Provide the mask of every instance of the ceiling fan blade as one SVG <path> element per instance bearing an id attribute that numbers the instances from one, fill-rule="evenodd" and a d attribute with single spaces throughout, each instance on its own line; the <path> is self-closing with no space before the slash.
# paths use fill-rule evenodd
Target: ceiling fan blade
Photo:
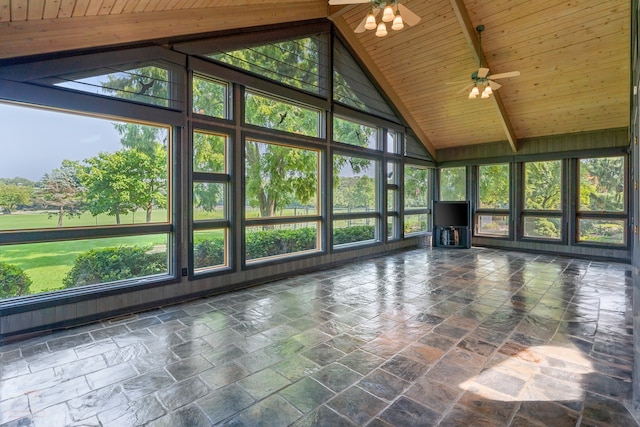
<path id="1" fill-rule="evenodd" d="M 356 33 L 362 33 L 366 31 L 365 25 L 366 23 L 367 16 L 365 16 L 360 23 L 356 28 L 354 31 Z M 374 9 L 372 12 L 374 16 L 377 16 L 380 10 L 381 9 Z"/>
<path id="2" fill-rule="evenodd" d="M 498 79 L 511 77 L 515 77 L 520 76 L 520 72 L 518 71 L 514 71 L 510 72 L 500 73 L 493 75 L 492 74 L 489 78 L 493 80 Z"/>
<path id="3" fill-rule="evenodd" d="M 489 71 L 489 69 L 487 68 L 479 68 L 477 73 L 477 77 L 480 78 L 484 78 L 488 75 Z"/>
<path id="4" fill-rule="evenodd" d="M 346 5 L 355 4 L 366 3 L 370 3 L 370 0 L 329 0 L 329 5 Z"/>
<path id="5" fill-rule="evenodd" d="M 471 84 L 469 84 L 464 87 L 457 92 L 458 93 L 468 92 L 474 85 L 472 82 Z"/>
<path id="6" fill-rule="evenodd" d="M 489 80 L 489 82 L 488 83 L 492 90 L 496 90 L 503 86 L 502 85 L 496 82 Z"/>
<path id="7" fill-rule="evenodd" d="M 397 4 L 397 6 L 404 22 L 410 26 L 413 26 L 417 24 L 421 19 L 418 15 L 413 12 L 403 5 L 401 4 Z"/>
<path id="8" fill-rule="evenodd" d="M 446 82 L 443 84 L 449 85 L 456 84 L 456 85 L 464 83 L 468 83 L 470 81 L 468 80 L 462 80 L 460 81 L 450 82 Z"/>

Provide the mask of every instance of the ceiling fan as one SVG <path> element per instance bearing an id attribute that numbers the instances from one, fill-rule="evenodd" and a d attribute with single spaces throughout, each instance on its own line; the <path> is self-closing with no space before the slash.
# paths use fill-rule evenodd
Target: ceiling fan
<path id="1" fill-rule="evenodd" d="M 421 19 L 420 17 L 403 5 L 397 0 L 329 0 L 329 5 L 345 5 L 370 3 L 371 7 L 369 12 L 353 32 L 357 33 L 361 33 L 367 30 L 376 30 L 376 36 L 381 37 L 387 35 L 386 22 L 391 22 L 391 30 L 398 30 L 403 29 L 405 24 L 412 26 L 416 25 Z M 380 22 L 376 22 L 376 17 L 382 10 L 382 18 Z"/>
<path id="2" fill-rule="evenodd" d="M 478 70 L 473 72 L 471 75 L 471 82 L 459 91 L 464 92 L 471 88 L 468 98 L 470 99 L 474 99 L 479 95 L 483 98 L 489 98 L 493 91 L 498 89 L 503 86 L 494 80 L 512 77 L 516 77 L 520 75 L 520 71 L 514 71 L 495 74 L 491 74 L 489 68 L 486 68 L 479 66 Z M 485 28 L 484 25 L 479 25 L 476 29 L 478 33 L 479 39 L 481 43 L 481 35 Z M 480 88 L 484 89 L 480 93 Z"/>

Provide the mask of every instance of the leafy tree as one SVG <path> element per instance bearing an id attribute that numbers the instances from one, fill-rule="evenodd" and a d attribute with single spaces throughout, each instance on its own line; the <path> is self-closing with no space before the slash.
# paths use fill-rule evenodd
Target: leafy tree
<path id="1" fill-rule="evenodd" d="M 377 142 L 377 129 L 366 125 L 336 117 L 334 117 L 333 124 L 333 140 L 358 146 L 375 148 Z"/>
<path id="2" fill-rule="evenodd" d="M 20 184 L 7 184 L 0 182 L 0 207 L 4 213 L 9 214 L 20 206 L 29 204 L 32 196 L 33 189 L 31 186 L 27 186 Z"/>
<path id="3" fill-rule="evenodd" d="M 168 71 L 162 68 L 153 66 L 148 66 L 105 75 L 106 79 L 101 83 L 103 92 L 108 95 L 140 102 L 168 107 Z"/>
<path id="4" fill-rule="evenodd" d="M 210 116 L 223 118 L 226 116 L 225 111 L 226 99 L 225 101 L 226 90 L 226 86 L 205 78 L 194 77 L 192 90 L 193 94 L 192 105 L 193 103 L 193 112 Z"/>
<path id="5" fill-rule="evenodd" d="M 34 187 L 34 182 L 26 178 L 19 177 L 15 177 L 13 178 L 0 178 L 0 183 L 11 185 L 11 184 L 16 185 L 28 187 Z"/>
<path id="6" fill-rule="evenodd" d="M 337 207 L 342 207 L 352 209 L 375 209 L 375 182 L 371 177 L 365 176 L 358 176 L 354 177 L 346 177 L 340 178 L 334 196 L 333 204 Z"/>
<path id="7" fill-rule="evenodd" d="M 320 38 L 312 36 L 293 40 L 288 40 L 234 51 L 211 55 L 215 59 L 252 72 L 296 88 L 318 93 L 320 86 L 318 69 L 320 62 L 319 56 L 322 51 Z"/>
<path id="8" fill-rule="evenodd" d="M 53 170 L 50 174 L 45 174 L 41 181 L 39 182 L 35 192 L 36 198 L 36 202 L 48 208 L 53 207 L 57 211 L 49 213 L 49 217 L 57 216 L 57 227 L 62 227 L 63 220 L 64 216 L 71 218 L 75 216 L 79 217 L 83 210 L 84 206 L 83 199 L 84 191 L 77 173 L 81 166 L 76 162 L 68 160 L 63 160 L 61 167 Z"/>
<path id="9" fill-rule="evenodd" d="M 580 208 L 583 210 L 598 211 L 624 211 L 624 161 L 623 157 L 606 157 L 604 158 L 598 158 L 582 159 L 580 163 Z"/>
<path id="10" fill-rule="evenodd" d="M 540 210 L 561 210 L 561 161 L 544 161 L 542 162 L 527 162 L 525 168 L 525 209 Z"/>
<path id="11" fill-rule="evenodd" d="M 314 151 L 294 148 L 273 144 L 267 144 L 248 140 L 245 147 L 246 161 L 246 190 L 247 202 L 254 207 L 259 207 L 261 217 L 267 217 L 274 216 L 278 208 L 282 208 L 296 200 L 304 205 L 316 197 L 318 184 L 318 153 Z"/>
<path id="12" fill-rule="evenodd" d="M 440 169 L 440 200 L 447 201 L 462 201 L 466 200 L 466 167 L 455 167 L 453 168 L 444 168 Z"/>
<path id="13" fill-rule="evenodd" d="M 429 207 L 429 194 L 428 169 L 405 165 L 404 186 L 404 192 L 405 198 L 404 203 L 406 208 L 419 207 Z"/>
<path id="14" fill-rule="evenodd" d="M 149 158 L 137 150 L 120 150 L 113 153 L 100 153 L 96 156 L 85 160 L 87 165 L 80 170 L 78 175 L 86 191 L 86 200 L 89 211 L 95 216 L 103 213 L 116 217 L 116 223 L 121 224 L 120 216 L 135 211 L 138 206 L 139 194 L 144 192 L 144 183 L 142 179 L 146 173 L 144 167 Z"/>
<path id="15" fill-rule="evenodd" d="M 226 138 L 220 135 L 207 134 L 207 133 L 194 132 L 193 137 L 193 168 L 195 172 L 225 173 L 225 148 Z M 208 212 L 214 211 L 217 206 L 224 196 L 224 186 L 216 184 L 195 183 L 194 186 L 194 205 Z"/>
<path id="16" fill-rule="evenodd" d="M 480 208 L 499 209 L 508 209 L 509 205 L 509 191 L 510 187 L 509 170 L 509 164 L 497 164 L 491 165 L 480 166 L 479 179 L 479 192 Z"/>
<path id="17" fill-rule="evenodd" d="M 29 288 L 32 282 L 31 280 L 21 268 L 15 265 L 0 262 L 0 298 L 8 298 L 29 294 Z"/>

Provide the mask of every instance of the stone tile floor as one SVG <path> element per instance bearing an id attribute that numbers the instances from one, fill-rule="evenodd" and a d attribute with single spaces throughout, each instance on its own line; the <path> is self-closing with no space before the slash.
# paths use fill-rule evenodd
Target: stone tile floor
<path id="1" fill-rule="evenodd" d="M 630 398 L 632 361 L 631 266 L 477 248 L 467 250 L 419 249 L 361 261 L 335 268 L 273 282 L 258 287 L 106 321 L 0 347 L 0 425 L 5 426 L 271 426 L 531 426 L 636 426 L 623 403 Z"/>

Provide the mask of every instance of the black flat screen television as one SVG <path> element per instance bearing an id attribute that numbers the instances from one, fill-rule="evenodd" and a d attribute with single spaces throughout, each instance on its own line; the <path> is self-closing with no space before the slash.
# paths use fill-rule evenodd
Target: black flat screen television
<path id="1" fill-rule="evenodd" d="M 433 201 L 433 217 L 434 227 L 469 227 L 470 207 L 468 201 Z"/>

